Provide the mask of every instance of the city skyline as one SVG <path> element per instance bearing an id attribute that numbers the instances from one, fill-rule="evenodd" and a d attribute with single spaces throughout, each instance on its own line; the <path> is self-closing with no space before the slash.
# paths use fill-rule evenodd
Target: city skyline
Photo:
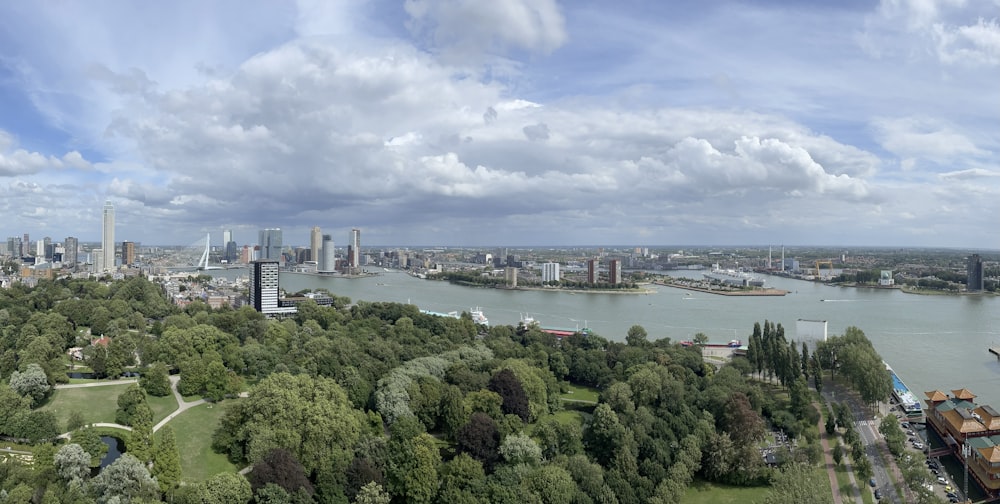
<path id="1" fill-rule="evenodd" d="M 345 0 L 337 3 L 91 5 L 18 3 L 0 5 L 0 176 L 6 236 L 76 236 L 82 243 L 101 240 L 101 202 L 115 203 L 117 236 L 145 244 L 189 244 L 226 228 L 246 244 L 262 228 L 281 228 L 289 243 L 309 244 L 313 225 L 341 241 L 353 227 L 365 230 L 365 245 L 515 246 L 690 243 L 707 245 L 758 244 L 936 247 L 1000 250 L 1000 172 L 994 159 L 1000 148 L 1000 95 L 995 89 L 1000 57 L 1000 33 L 995 2 L 844 2 L 830 5 L 801 2 L 570 2 L 515 0 L 493 4 L 416 0 L 400 3 Z"/>

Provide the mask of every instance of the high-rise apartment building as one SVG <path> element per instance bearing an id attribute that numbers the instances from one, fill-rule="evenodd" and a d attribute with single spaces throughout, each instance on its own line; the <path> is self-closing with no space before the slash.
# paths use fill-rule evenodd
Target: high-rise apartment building
<path id="1" fill-rule="evenodd" d="M 122 264 L 125 265 L 131 266 L 135 264 L 136 248 L 135 242 L 127 241 L 122 241 Z"/>
<path id="2" fill-rule="evenodd" d="M 17 237 L 7 237 L 7 252 L 10 256 L 15 257 L 22 257 L 21 242 L 21 238 Z"/>
<path id="3" fill-rule="evenodd" d="M 348 266 L 350 270 L 350 273 L 355 273 L 360 266 L 360 237 L 361 233 L 360 229 L 354 228 L 351 231 L 348 249 Z"/>
<path id="4" fill-rule="evenodd" d="M 509 266 L 505 268 L 505 281 L 506 287 L 511 288 L 517 288 L 518 272 L 518 268 Z"/>
<path id="5" fill-rule="evenodd" d="M 336 255 L 334 242 L 330 234 L 324 234 L 322 237 L 322 243 L 320 259 L 317 264 L 317 271 L 326 273 L 329 272 L 334 272 L 336 269 Z"/>
<path id="6" fill-rule="evenodd" d="M 310 239 L 310 256 L 309 260 L 317 262 L 317 265 L 321 260 L 321 256 L 323 249 L 323 242 L 325 235 L 322 234 L 321 227 L 315 226 L 311 228 Z"/>
<path id="7" fill-rule="evenodd" d="M 543 282 L 560 282 L 560 272 L 559 263 L 550 262 L 543 264 L 542 273 L 542 278 Z"/>
<path id="8" fill-rule="evenodd" d="M 250 271 L 249 294 L 250 302 L 254 309 L 267 316 L 296 313 L 295 306 L 281 306 L 279 299 L 279 262 L 275 260 L 259 260 L 252 263 Z"/>
<path id="9" fill-rule="evenodd" d="M 609 261 L 609 267 L 608 272 L 609 282 L 613 285 L 617 285 L 622 283 L 622 265 L 620 259 L 613 259 Z"/>
<path id="10" fill-rule="evenodd" d="M 258 259 L 263 260 L 272 260 L 281 261 L 282 239 L 282 234 L 280 228 L 267 228 L 259 232 L 260 255 Z"/>
<path id="11" fill-rule="evenodd" d="M 101 272 L 115 269 L 115 210 L 110 200 L 106 200 L 103 210 L 102 231 L 102 267 Z"/>
<path id="12" fill-rule="evenodd" d="M 984 284 L 983 261 L 979 254 L 974 254 L 969 257 L 967 267 L 967 291 L 972 292 L 984 291 Z"/>
<path id="13" fill-rule="evenodd" d="M 598 267 L 598 261 L 595 259 L 589 259 L 587 262 L 587 283 L 592 284 L 596 284 L 598 281 L 599 268 Z"/>
<path id="14" fill-rule="evenodd" d="M 22 257 L 26 257 L 30 256 L 30 239 L 28 233 L 24 233 L 20 245 L 19 252 Z"/>
<path id="15" fill-rule="evenodd" d="M 64 241 L 64 249 L 63 264 L 71 266 L 76 265 L 78 261 L 78 257 L 79 243 L 77 237 L 67 237 Z"/>

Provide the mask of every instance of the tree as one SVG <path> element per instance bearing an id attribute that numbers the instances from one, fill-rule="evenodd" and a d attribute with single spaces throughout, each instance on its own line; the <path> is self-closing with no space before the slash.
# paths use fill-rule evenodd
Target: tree
<path id="1" fill-rule="evenodd" d="M 282 488 L 289 494 L 295 494 L 299 489 L 303 489 L 312 496 L 314 490 L 306 475 L 304 468 L 291 452 L 282 448 L 277 448 L 267 453 L 262 459 L 253 465 L 253 470 L 248 474 L 252 488 L 255 492 L 271 483 Z"/>
<path id="2" fill-rule="evenodd" d="M 197 493 L 202 504 L 245 504 L 249 502 L 252 496 L 252 492 L 250 484 L 242 474 L 223 472 L 214 475 L 198 486 Z"/>
<path id="3" fill-rule="evenodd" d="M 82 413 L 78 410 L 72 410 L 67 420 L 66 431 L 71 432 L 83 427 L 86 423 Z"/>
<path id="4" fill-rule="evenodd" d="M 166 364 L 158 361 L 152 364 L 141 377 L 138 384 L 150 395 L 159 397 L 163 397 L 171 394 L 171 386 L 169 380 L 169 374 Z"/>
<path id="5" fill-rule="evenodd" d="M 536 465 L 541 462 L 542 454 L 541 449 L 536 442 L 523 432 L 507 435 L 501 444 L 499 452 L 505 461 L 510 464 L 517 464 Z"/>
<path id="6" fill-rule="evenodd" d="M 460 429 L 456 437 L 456 452 L 461 453 L 466 453 L 483 464 L 484 469 L 489 471 L 497 459 L 498 454 L 499 434 L 492 418 L 481 412 L 476 412 L 471 415 L 468 423 Z"/>
<path id="7" fill-rule="evenodd" d="M 140 405 L 146 405 L 146 400 L 145 393 L 138 384 L 132 384 L 123 392 L 117 397 L 117 407 L 115 417 L 116 423 L 129 426 L 133 425 L 133 417 Z"/>
<path id="8" fill-rule="evenodd" d="M 839 466 L 842 462 L 844 453 L 843 448 L 839 440 L 837 440 L 832 451 L 832 455 L 835 465 Z"/>
<path id="9" fill-rule="evenodd" d="M 354 501 L 357 504 L 389 504 L 391 500 L 390 496 L 377 482 L 369 482 L 360 489 Z"/>
<path id="10" fill-rule="evenodd" d="M 496 372 L 491 378 L 488 384 L 488 389 L 500 395 L 503 401 L 501 405 L 501 411 L 505 414 L 514 414 L 521 418 L 522 421 L 527 421 L 530 416 L 530 410 L 528 397 L 520 381 L 511 369 L 504 368 Z"/>
<path id="11" fill-rule="evenodd" d="M 129 453 L 125 453 L 91 480 L 91 490 L 96 498 L 97 504 L 120 503 L 136 503 L 158 498 L 158 485 L 141 461 Z"/>
<path id="12" fill-rule="evenodd" d="M 707 344 L 709 340 L 708 336 L 703 333 L 699 332 L 694 335 L 693 341 L 694 345 L 703 346 Z"/>
<path id="13" fill-rule="evenodd" d="M 154 452 L 152 474 L 156 479 L 160 489 L 165 494 L 169 494 L 180 482 L 181 473 L 180 458 L 175 435 L 170 425 L 165 425 L 160 429 Z"/>
<path id="14" fill-rule="evenodd" d="M 622 447 L 624 447 L 629 433 L 619 420 L 617 414 L 605 403 L 600 403 L 595 409 L 592 417 L 584 433 L 583 442 L 587 450 L 600 465 L 607 466 Z"/>
<path id="15" fill-rule="evenodd" d="M 72 435 L 73 441 L 81 446 L 83 450 L 91 455 L 90 464 L 91 467 L 96 467 L 107 452 L 109 447 L 101 440 L 100 436 L 94 428 L 90 427 L 85 427 L 75 431 Z"/>
<path id="16" fill-rule="evenodd" d="M 441 462 L 440 454 L 433 439 L 429 434 L 421 433 L 410 439 L 398 440 L 394 437 L 391 442 L 393 450 L 390 455 L 390 459 L 388 477 L 389 487 L 393 494 L 400 496 L 407 502 L 422 504 L 427 504 L 431 502 L 436 494 L 438 485 L 438 467 Z"/>
<path id="17" fill-rule="evenodd" d="M 11 374 L 9 382 L 11 388 L 21 396 L 31 397 L 33 406 L 39 404 L 44 400 L 51 388 L 46 375 L 44 371 L 40 365 L 33 363 L 28 364 L 24 372 L 15 371 Z"/>
<path id="18" fill-rule="evenodd" d="M 83 480 L 90 476 L 90 466 L 91 456 L 78 444 L 73 443 L 62 446 L 56 453 L 54 457 L 54 463 L 56 471 L 60 478 L 68 482 L 76 479 Z"/>
<path id="19" fill-rule="evenodd" d="M 648 334 L 642 325 L 634 325 L 629 328 L 626 337 L 626 344 L 630 346 L 639 347 L 645 347 L 648 342 L 647 340 Z"/>

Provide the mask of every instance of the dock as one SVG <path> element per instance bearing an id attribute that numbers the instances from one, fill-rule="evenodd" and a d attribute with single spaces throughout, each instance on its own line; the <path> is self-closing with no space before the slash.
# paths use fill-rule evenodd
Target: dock
<path id="1" fill-rule="evenodd" d="M 988 348 L 989 352 L 995 355 L 1000 359 L 1000 347 L 992 347 Z"/>

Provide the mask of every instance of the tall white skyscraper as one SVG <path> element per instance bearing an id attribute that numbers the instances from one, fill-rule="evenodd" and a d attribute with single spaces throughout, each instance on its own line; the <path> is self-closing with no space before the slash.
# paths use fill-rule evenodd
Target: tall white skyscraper
<path id="1" fill-rule="evenodd" d="M 351 230 L 348 252 L 348 265 L 350 269 L 350 273 L 354 274 L 360 266 L 360 236 L 361 232 L 360 229 L 355 228 Z"/>
<path id="2" fill-rule="evenodd" d="M 115 270 L 115 214 L 114 207 L 110 200 L 106 200 L 103 210 L 102 246 L 103 260 L 103 271 Z"/>
<path id="3" fill-rule="evenodd" d="M 543 282 L 547 282 L 551 281 L 558 282 L 560 281 L 560 272 L 559 263 L 549 262 L 547 263 L 543 263 L 543 272 L 542 276 Z"/>
<path id="4" fill-rule="evenodd" d="M 317 272 L 334 272 L 336 264 L 335 247 L 331 234 L 322 235 L 322 250 L 320 258 L 317 265 Z"/>

